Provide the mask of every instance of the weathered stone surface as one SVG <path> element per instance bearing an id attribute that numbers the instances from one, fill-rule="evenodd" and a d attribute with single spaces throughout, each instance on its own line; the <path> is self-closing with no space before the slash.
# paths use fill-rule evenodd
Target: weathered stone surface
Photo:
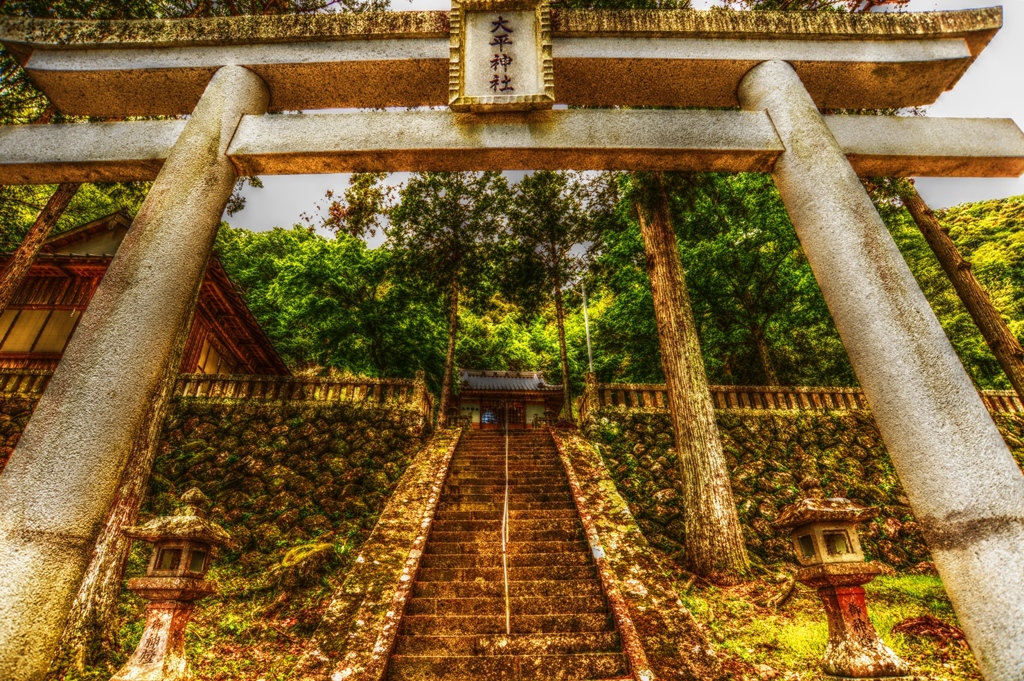
<path id="1" fill-rule="evenodd" d="M 237 174 L 225 151 L 241 115 L 265 112 L 268 94 L 260 79 L 244 68 L 234 66 L 221 69 L 204 93 L 95 294 L 0 480 L 0 677 L 34 680 L 44 673 L 121 476 L 124 463 L 142 427 L 152 397 L 157 390 L 180 328 L 185 324 L 211 252 L 222 210 L 234 187 Z"/>
<path id="2" fill-rule="evenodd" d="M 252 69 L 270 85 L 272 108 L 290 110 L 324 108 L 441 105 L 448 104 L 448 12 L 410 12 L 328 17 L 320 15 L 147 22 L 81 22 L 13 19 L 0 24 L 0 41 L 25 64 L 33 79 L 62 111 L 75 114 L 109 116 L 187 113 L 192 109 L 211 73 L 224 64 L 239 64 Z M 819 105 L 828 108 L 884 108 L 928 104 L 955 83 L 1002 23 L 1000 8 L 960 12 L 881 14 L 845 17 L 828 14 L 661 11 L 601 12 L 559 11 L 552 20 L 555 95 L 558 101 L 573 105 L 696 106 L 735 107 L 738 82 L 750 68 L 767 59 L 792 62 Z"/>
<path id="3" fill-rule="evenodd" d="M 212 499 L 211 521 L 229 527 L 234 539 L 234 549 L 247 561 L 263 560 L 248 553 L 270 554 L 276 551 L 291 531 L 300 531 L 312 539 L 335 530 L 338 525 L 382 506 L 422 442 L 415 412 L 365 407 L 350 403 L 274 402 L 179 397 L 166 424 L 151 484 L 150 513 L 167 514 L 176 504 L 176 495 L 194 485 Z M 355 447 L 348 441 L 369 430 L 375 434 L 374 440 Z M 310 440 L 321 442 L 321 452 L 311 451 Z M 289 456 L 289 450 L 300 449 L 301 455 Z"/>
<path id="4" fill-rule="evenodd" d="M 392 647 L 422 552 L 451 457 L 462 430 L 440 430 L 418 453 L 401 479 L 340 589 L 335 593 L 311 642 L 295 670 L 293 678 L 319 681 L 327 678 L 371 680 L 380 678 Z"/>
<path id="5" fill-rule="evenodd" d="M 1024 171 L 1019 153 L 1024 145 L 1024 135 L 1010 119 L 971 119 L 882 116 L 849 116 L 838 115 L 823 117 L 858 176 L 1010 176 L 1017 177 Z"/>
<path id="6" fill-rule="evenodd" d="M 787 149 L 775 163 L 772 174 L 905 489 L 961 624 L 984 673 L 997 679 L 1024 675 L 1024 478 L 880 216 L 792 66 L 774 60 L 753 68 L 740 84 L 739 97 L 746 110 L 767 110 Z"/>
<path id="7" fill-rule="evenodd" d="M 482 117 L 441 111 L 354 112 L 312 115 L 244 117 L 228 153 L 244 174 L 280 174 L 381 170 L 415 170 L 568 168 L 670 170 L 767 171 L 783 149 L 766 113 L 732 111 L 566 110 L 542 113 Z M 950 119 L 879 116 L 829 116 L 824 119 L 859 175 L 1016 176 L 1024 172 L 1024 133 L 1009 119 Z M 0 127 L 0 181 L 7 183 L 45 183 L 57 181 L 119 181 L 152 179 L 158 172 L 184 122 L 173 120 L 63 125 Z"/>
<path id="8" fill-rule="evenodd" d="M 396 111 L 249 118 L 240 126 L 230 153 L 247 172 L 263 174 L 362 171 L 377 167 L 395 170 L 531 169 L 536 168 L 632 168 L 667 169 L 767 170 L 781 149 L 768 118 L 758 113 L 719 111 L 640 111 L 565 110 L 514 114 L 454 114 L 448 111 Z"/>
<path id="9" fill-rule="evenodd" d="M 138 648 L 127 664 L 112 677 L 111 681 L 192 681 L 193 677 L 184 649 L 186 627 L 195 606 L 191 601 L 162 600 L 150 603 L 146 610 L 146 626 Z"/>
<path id="10" fill-rule="evenodd" d="M 83 124 L 59 124 L 43 126 L 0 126 L 0 178 L 4 183 L 19 184 L 50 183 L 60 181 L 127 181 L 155 179 L 185 125 L 184 120 L 163 120 L 159 121 L 103 122 Z"/>
<path id="11" fill-rule="evenodd" d="M 700 626 L 683 605 L 622 496 L 618 492 L 614 481 L 593 445 L 576 432 L 553 430 L 555 441 L 570 481 L 570 485 L 612 610 L 636 679 L 711 679 L 724 678 L 721 667 Z"/>

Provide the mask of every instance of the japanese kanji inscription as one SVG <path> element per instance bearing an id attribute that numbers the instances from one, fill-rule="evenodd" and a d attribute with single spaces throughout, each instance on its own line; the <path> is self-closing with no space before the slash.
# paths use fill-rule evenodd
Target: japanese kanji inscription
<path id="1" fill-rule="evenodd" d="M 451 15 L 450 90 L 449 104 L 453 110 L 481 112 L 507 110 L 516 111 L 551 108 L 554 102 L 551 55 L 549 1 L 478 0 L 467 2 L 454 2 Z"/>

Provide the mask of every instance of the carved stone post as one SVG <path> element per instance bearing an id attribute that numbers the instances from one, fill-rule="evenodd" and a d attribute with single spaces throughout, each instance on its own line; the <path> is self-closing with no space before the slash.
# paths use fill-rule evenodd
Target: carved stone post
<path id="1" fill-rule="evenodd" d="M 740 84 L 739 99 L 746 110 L 767 110 L 786 148 L 771 171 L 926 539 L 946 589 L 986 679 L 1018 679 L 1024 676 L 1024 509 L 1024 478 L 873 204 L 793 68 L 785 62 L 765 62 L 752 69 Z"/>
<path id="2" fill-rule="evenodd" d="M 598 392 L 596 373 L 588 372 L 585 376 L 585 385 L 583 402 L 581 406 L 580 419 L 580 423 L 582 426 L 593 412 L 600 408 L 600 398 Z"/>
<path id="3" fill-rule="evenodd" d="M 414 394 L 421 419 L 420 426 L 420 433 L 429 432 L 432 428 L 433 424 L 432 403 L 430 397 L 431 397 L 426 385 L 425 374 L 424 370 L 417 370 L 415 373 Z"/>
<path id="4" fill-rule="evenodd" d="M 175 338 L 209 258 L 222 212 L 238 176 L 225 151 L 243 114 L 264 113 L 268 100 L 267 88 L 256 75 L 240 66 L 225 66 L 215 74 L 181 134 L 88 308 L 0 480 L 0 678 L 32 681 L 43 677 L 121 476 L 124 463 L 140 430 L 146 427 L 145 415 L 174 346 Z"/>

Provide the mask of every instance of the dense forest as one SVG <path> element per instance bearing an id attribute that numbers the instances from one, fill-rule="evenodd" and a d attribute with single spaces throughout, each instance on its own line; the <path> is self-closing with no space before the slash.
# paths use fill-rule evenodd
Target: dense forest
<path id="1" fill-rule="evenodd" d="M 352 186 L 331 197 L 303 223 L 256 232 L 222 225 L 217 246 L 219 257 L 283 357 L 295 370 L 409 377 L 422 368 L 438 390 L 445 366 L 453 265 L 440 255 L 446 246 L 414 239 L 438 233 L 436 205 L 410 191 L 422 184 L 420 176 L 391 192 L 384 178 L 355 177 Z M 768 175 L 677 174 L 668 176 L 675 227 L 710 383 L 723 384 L 856 385 L 850 364 L 780 200 Z M 662 379 L 652 300 L 638 224 L 627 197 L 629 177 L 610 173 L 570 177 L 544 172 L 534 184 L 560 185 L 561 203 L 546 208 L 568 238 L 560 271 L 568 370 L 575 394 L 579 394 L 587 364 L 582 292 L 586 289 L 595 373 L 604 381 L 656 382 Z M 459 367 L 504 370 L 543 370 L 553 381 L 562 379 L 556 305 L 546 267 L 548 243 L 524 233 L 522 215 L 535 215 L 541 197 L 498 175 L 467 192 L 467 199 L 490 205 L 470 234 L 454 235 L 454 243 L 472 247 L 460 284 L 454 363 Z M 1024 196 L 937 210 L 938 216 L 1018 338 L 1024 337 Z M 907 211 L 897 201 L 878 199 L 879 210 L 972 378 L 981 388 L 1009 388 L 1006 378 Z M 83 186 L 58 225 L 57 232 L 119 209 L 133 212 L 142 201 L 145 185 Z M 16 247 L 52 188 L 17 188 L 24 196 L 3 198 L 3 248 Z M 386 233 L 383 246 L 368 248 L 365 238 L 380 229 Z M 477 178 L 465 173 L 464 186 Z"/>
<path id="2" fill-rule="evenodd" d="M 681 175 L 671 177 L 673 216 L 710 382 L 725 384 L 855 385 L 855 380 L 838 335 L 770 177 L 761 175 Z M 448 291 L 430 283 L 442 265 L 408 268 L 401 262 L 409 257 L 386 224 L 387 241 L 375 250 L 334 222 L 335 238 L 318 236 L 312 223 L 254 233 L 223 225 L 217 246 L 222 260 L 283 355 L 295 368 L 409 377 L 418 368 L 425 368 L 437 385 L 445 360 Z M 579 389 L 587 366 L 582 291 L 587 290 L 595 371 L 601 380 L 660 381 L 661 372 L 652 301 L 639 230 L 623 194 L 626 177 L 598 175 L 568 189 L 579 195 L 578 205 L 560 217 L 578 223 L 564 292 L 566 341 L 571 382 Z M 517 238 L 504 216 L 494 216 L 493 233 L 476 235 L 480 247 L 472 279 L 461 287 L 455 359 L 457 366 L 501 370 L 543 369 L 554 381 L 561 377 L 555 304 L 535 271 L 539 264 L 516 258 L 507 241 Z M 1024 336 L 1024 196 L 940 210 L 939 217 L 1018 337 Z M 1003 374 L 914 223 L 900 204 L 879 200 L 884 219 L 972 377 L 981 388 L 1009 388 Z M 509 195 L 508 216 L 537 207 L 521 203 L 537 199 L 498 182 L 491 190 Z M 348 205 L 340 199 L 327 214 L 342 214 Z M 412 200 L 402 196 L 391 209 L 408 208 Z M 597 193 L 602 203 L 587 202 Z"/>

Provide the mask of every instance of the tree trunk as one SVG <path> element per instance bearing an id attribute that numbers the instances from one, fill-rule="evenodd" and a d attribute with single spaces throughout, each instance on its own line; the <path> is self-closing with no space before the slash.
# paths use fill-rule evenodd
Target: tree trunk
<path id="1" fill-rule="evenodd" d="M 711 580 L 727 583 L 737 581 L 748 574 L 749 564 L 716 422 L 677 244 L 670 220 L 667 197 L 658 175 L 646 205 L 638 201 L 637 208 L 644 244 L 653 297 L 663 365 L 682 483 L 682 508 L 684 519 L 686 562 L 692 571 Z"/>
<path id="2" fill-rule="evenodd" d="M 556 274 L 554 286 L 554 299 L 559 340 L 564 402 L 562 414 L 570 423 L 574 422 L 571 391 L 564 322 L 564 311 L 562 290 L 560 281 Z"/>
<path id="3" fill-rule="evenodd" d="M 451 281 L 448 338 L 448 344 L 442 381 L 439 411 L 439 427 L 443 428 L 448 426 L 448 411 L 450 407 L 452 391 L 451 387 L 453 376 L 458 320 L 458 302 L 459 296 L 457 276 L 453 276 Z"/>
<path id="4" fill-rule="evenodd" d="M 763 327 L 756 327 L 751 332 L 758 354 L 759 359 L 765 376 L 766 385 L 773 386 L 779 385 L 779 381 L 776 369 L 770 354 L 770 350 L 767 342 L 764 336 L 764 331 Z"/>
<path id="5" fill-rule="evenodd" d="M 765 378 L 765 384 L 772 386 L 780 385 L 774 363 L 771 357 L 770 349 L 764 335 L 766 324 L 748 327 L 752 337 Z M 753 316 L 755 311 L 755 303 L 749 289 L 745 289 L 742 296 L 743 305 L 749 315 Z"/>
<path id="6" fill-rule="evenodd" d="M 114 648 L 112 625 L 132 543 L 122 532 L 123 527 L 136 524 L 141 505 L 146 495 L 162 429 L 179 372 L 182 356 L 191 328 L 201 286 L 193 292 L 189 311 L 179 331 L 163 377 L 143 422 L 145 426 L 139 434 L 129 455 L 120 484 L 103 528 L 98 537 L 91 560 L 78 591 L 58 647 L 58 654 L 51 665 L 49 676 L 53 677 L 70 668 L 81 672 L 87 664 L 94 664 L 103 647 Z"/>
<path id="7" fill-rule="evenodd" d="M 971 264 L 961 256 L 955 245 L 911 182 L 900 183 L 900 197 L 934 253 L 953 286 L 1018 395 L 1024 401 L 1024 349 L 1008 327 L 1004 319 L 993 305 L 987 292 L 978 281 L 971 269 Z"/>
<path id="8" fill-rule="evenodd" d="M 40 249 L 61 216 L 80 187 L 80 183 L 66 183 L 58 186 L 6 265 L 0 277 L 0 310 L 6 309 L 24 280 Z"/>

